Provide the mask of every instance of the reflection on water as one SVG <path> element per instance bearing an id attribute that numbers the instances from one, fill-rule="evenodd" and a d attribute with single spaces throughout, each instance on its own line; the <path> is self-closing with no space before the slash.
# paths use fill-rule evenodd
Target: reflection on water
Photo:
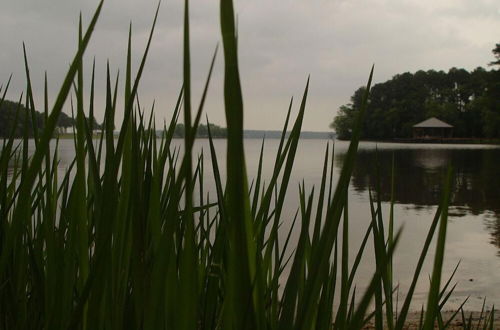
<path id="1" fill-rule="evenodd" d="M 395 199 L 396 203 L 415 209 L 421 209 L 439 204 L 441 190 L 446 169 L 449 163 L 453 167 L 454 177 L 450 213 L 451 217 L 459 217 L 469 215 L 484 215 L 484 222 L 491 235 L 491 242 L 500 249 L 500 149 L 494 148 L 467 148 L 461 149 L 457 148 L 445 149 L 447 147 L 425 146 L 426 149 L 418 149 L 382 148 L 377 150 L 361 148 L 356 166 L 353 173 L 352 184 L 357 193 L 365 193 L 368 188 L 375 190 L 376 167 L 378 163 L 379 169 L 381 200 L 390 202 L 391 188 L 391 175 L 392 161 L 394 157 L 395 193 Z M 341 166 L 345 154 L 339 154 L 336 158 L 336 165 Z"/>
<path id="2" fill-rule="evenodd" d="M 457 263 L 461 262 L 459 270 L 455 278 L 458 284 L 449 308 L 458 307 L 463 300 L 470 296 L 466 308 L 480 310 L 483 298 L 486 297 L 490 303 L 498 305 L 500 298 L 500 201 L 500 148 L 491 146 L 451 145 L 425 145 L 364 142 L 360 144 L 358 156 L 351 183 L 351 207 L 358 218 L 363 216 L 365 205 L 368 200 L 368 188 L 375 192 L 377 172 L 380 179 L 380 196 L 387 213 L 391 192 L 391 170 L 394 157 L 394 168 L 395 184 L 394 191 L 396 224 L 404 227 L 402 238 L 395 257 L 395 276 L 400 282 L 403 291 L 413 273 L 415 266 L 417 255 L 421 250 L 424 239 L 440 198 L 447 166 L 452 165 L 454 172 L 454 177 L 443 273 L 444 280 L 450 275 Z M 336 143 L 335 163 L 338 170 L 341 168 L 347 146 L 344 142 Z M 416 303 L 424 302 L 429 283 L 419 283 L 416 294 Z M 424 278 L 432 269 L 433 248 L 422 273 Z M 418 304 L 412 307 L 418 309 Z"/>

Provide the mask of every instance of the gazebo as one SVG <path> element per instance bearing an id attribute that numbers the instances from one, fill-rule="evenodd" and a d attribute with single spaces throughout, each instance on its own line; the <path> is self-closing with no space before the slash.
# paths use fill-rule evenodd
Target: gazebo
<path id="1" fill-rule="evenodd" d="M 452 137 L 453 131 L 453 126 L 434 117 L 425 120 L 417 124 L 413 125 L 413 137 L 416 138 L 432 139 L 441 138 L 448 138 Z"/>

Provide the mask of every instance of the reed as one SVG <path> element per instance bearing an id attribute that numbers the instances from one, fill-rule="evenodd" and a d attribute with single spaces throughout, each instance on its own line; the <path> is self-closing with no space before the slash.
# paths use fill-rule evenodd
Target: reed
<path id="1" fill-rule="evenodd" d="M 200 122 L 217 52 L 213 56 L 198 107 L 193 111 L 191 90 L 189 20 L 189 2 L 185 0 L 183 82 L 171 119 L 158 139 L 153 114 L 147 119 L 136 97 L 158 16 L 156 11 L 145 51 L 135 77 L 131 69 L 132 33 L 129 34 L 123 93 L 119 93 L 119 76 L 111 77 L 109 66 L 107 70 L 104 124 L 98 140 L 92 134 L 94 106 L 94 66 L 92 70 L 91 91 L 85 108 L 83 56 L 101 11 L 102 0 L 85 32 L 80 18 L 77 50 L 53 106 L 49 108 L 46 86 L 44 104 L 46 124 L 42 131 L 34 127 L 34 154 L 28 154 L 28 135 L 17 141 L 13 135 L 3 140 L 0 161 L 0 329 L 360 329 L 373 319 L 377 329 L 404 329 L 415 287 L 433 238 L 438 236 L 428 301 L 421 323 L 422 329 L 445 328 L 450 324 L 440 314 L 454 287 L 448 289 L 451 279 L 441 288 L 442 270 L 452 172 L 448 171 L 442 201 L 437 210 L 420 255 L 411 286 L 400 310 L 395 307 L 392 259 L 402 231 L 394 232 L 392 211 L 387 231 L 380 199 L 371 200 L 371 220 L 359 249 L 353 264 L 349 266 L 349 240 L 348 187 L 354 164 L 373 74 L 372 68 L 349 148 L 337 184 L 333 185 L 333 147 L 326 146 L 322 179 L 318 194 L 300 187 L 298 212 L 293 220 L 281 216 L 298 145 L 309 89 L 308 78 L 295 121 L 290 118 L 293 105 L 291 100 L 271 178 L 264 180 L 262 172 L 263 151 L 260 156 L 257 175 L 250 188 L 247 174 L 243 138 L 244 105 L 238 68 L 237 38 L 232 0 L 220 0 L 221 31 L 224 60 L 224 98 L 228 133 L 226 179 L 222 179 L 209 125 L 209 143 L 216 196 L 207 196 L 203 178 L 206 174 L 203 155 L 193 155 L 196 131 Z M 49 148 L 59 114 L 71 94 L 77 99 L 72 109 L 76 114 L 75 157 L 64 176 L 57 175 L 58 150 Z M 356 292 L 354 278 L 370 241 L 375 251 L 376 264 L 365 292 Z M 174 129 L 182 112 L 186 129 L 183 154 L 172 143 Z M 27 55 L 25 51 L 26 82 L 25 106 L 34 117 L 35 108 Z M 118 95 L 124 98 L 123 115 L 118 137 L 113 133 Z M 493 329 L 494 312 L 482 314 L 484 329 Z M 279 225 L 286 221 L 293 223 L 289 232 L 282 233 Z M 293 231 L 300 233 L 296 246 L 291 247 L 290 238 Z M 9 87 L 6 83 L 0 103 L 5 99 Z M 468 323 L 461 308 L 465 329 Z M 17 119 L 32 122 L 28 116 Z M 291 135 L 284 137 L 290 125 Z"/>

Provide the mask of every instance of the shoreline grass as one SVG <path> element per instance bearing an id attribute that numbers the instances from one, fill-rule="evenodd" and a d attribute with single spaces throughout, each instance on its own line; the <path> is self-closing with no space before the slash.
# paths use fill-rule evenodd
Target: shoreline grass
<path id="1" fill-rule="evenodd" d="M 45 96 L 46 125 L 42 131 L 34 129 L 35 153 L 28 156 L 28 135 L 17 145 L 13 136 L 3 141 L 0 163 L 0 329 L 361 329 L 373 320 L 376 329 L 402 329 L 406 326 L 414 289 L 433 238 L 437 241 L 427 305 L 420 322 L 422 329 L 445 328 L 449 324 L 441 312 L 455 288 L 450 277 L 442 286 L 442 269 L 452 171 L 448 171 L 442 201 L 437 210 L 419 258 L 410 289 L 400 309 L 396 306 L 391 262 L 402 232 L 385 227 L 380 198 L 371 200 L 371 221 L 354 263 L 348 264 L 349 205 L 347 193 L 356 155 L 373 74 L 372 67 L 362 105 L 337 184 L 333 186 L 333 152 L 328 144 L 320 190 L 307 193 L 304 184 L 299 190 L 299 210 L 289 232 L 281 233 L 280 224 L 287 220 L 282 215 L 307 103 L 309 78 L 306 83 L 296 119 L 290 117 L 293 104 L 291 100 L 271 177 L 265 182 L 261 172 L 262 152 L 257 176 L 249 188 L 243 140 L 243 97 L 240 85 L 236 28 L 232 1 L 221 0 L 221 30 L 224 61 L 224 96 L 228 135 L 227 152 L 227 177 L 222 180 L 207 118 L 213 175 L 215 179 L 216 196 L 205 195 L 203 155 L 193 155 L 193 148 L 211 78 L 216 50 L 210 63 L 204 89 L 197 108 L 192 104 L 189 25 L 189 2 L 185 0 L 183 82 L 171 120 L 158 140 L 153 113 L 148 119 L 135 101 L 158 15 L 157 9 L 144 53 L 136 75 L 131 70 L 132 33 L 129 33 L 123 95 L 120 91 L 119 77 L 111 77 L 107 68 L 105 117 L 99 140 L 95 141 L 88 118 L 94 118 L 94 78 L 92 74 L 88 109 L 84 109 L 83 55 L 101 11 L 102 0 L 85 32 L 80 19 L 77 51 L 51 111 Z M 49 146 L 58 115 L 71 92 L 76 96 L 75 158 L 64 177 L 57 176 L 57 148 L 51 154 Z M 371 248 L 375 253 L 376 263 L 370 283 L 364 292 L 356 292 L 354 280 L 362 256 Z M 185 125 L 184 154 L 171 145 L 176 123 L 182 112 Z M 123 118 L 117 139 L 113 133 L 118 95 L 124 98 Z M 27 85 L 26 108 L 35 112 L 28 62 L 25 55 Z M 485 314 L 485 329 L 493 327 L 494 312 Z M 291 232 L 299 234 L 297 246 L 289 247 Z M 8 166 L 12 161 L 19 165 L 10 174 Z M 334 299 L 341 301 L 334 311 Z M 291 133 L 284 137 L 290 125 Z"/>

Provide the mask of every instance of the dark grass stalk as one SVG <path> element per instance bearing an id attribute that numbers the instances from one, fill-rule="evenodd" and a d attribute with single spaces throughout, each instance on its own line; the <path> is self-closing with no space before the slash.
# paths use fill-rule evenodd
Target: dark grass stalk
<path id="1" fill-rule="evenodd" d="M 237 328 L 242 329 L 249 328 L 258 329 L 264 327 L 263 313 L 261 304 L 262 300 L 259 296 L 260 286 L 260 278 L 256 276 L 255 246 L 253 242 L 253 233 L 250 207 L 247 192 L 248 185 L 246 175 L 243 140 L 243 101 L 238 68 L 236 33 L 232 1 L 220 1 L 221 17 L 221 26 L 224 54 L 224 92 L 225 110 L 227 122 L 227 174 L 228 172 L 227 187 L 229 230 L 229 240 L 234 243 L 230 245 L 227 280 L 227 291 L 224 303 L 224 328 Z M 253 280 L 257 280 L 257 289 L 253 290 Z"/>
<path id="2" fill-rule="evenodd" d="M 441 219 L 439 227 L 433 271 L 431 279 L 431 285 L 428 299 L 425 319 L 423 327 L 425 329 L 433 329 L 437 313 L 438 312 L 437 307 L 439 304 L 439 296 L 442 267 L 444 259 L 444 252 L 446 235 L 447 225 L 448 206 L 449 204 L 451 191 L 452 169 L 448 168 L 447 178 L 446 180 L 442 203 L 443 207 L 443 211 L 441 215 Z"/>
<path id="3" fill-rule="evenodd" d="M 26 109 L 28 109 L 31 115 L 31 123 L 33 130 L 33 136 L 36 145 L 39 139 L 38 132 L 38 126 L 36 118 L 35 108 L 33 98 L 33 94 L 30 74 L 28 62 L 26 52 L 26 48 L 23 42 L 23 50 L 25 69 L 26 78 L 27 84 L 26 105 Z"/>

